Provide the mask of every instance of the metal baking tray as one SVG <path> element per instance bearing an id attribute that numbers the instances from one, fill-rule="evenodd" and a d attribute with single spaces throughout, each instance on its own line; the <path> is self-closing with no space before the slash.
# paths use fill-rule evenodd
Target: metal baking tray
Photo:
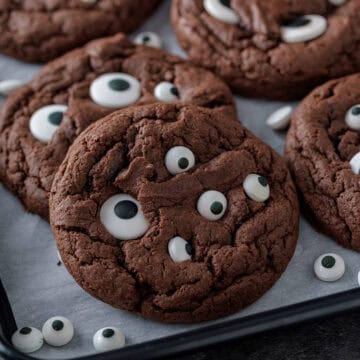
<path id="1" fill-rule="evenodd" d="M 82 290 L 70 276 L 63 265 L 59 265 L 56 247 L 49 225 L 38 217 L 25 212 L 17 199 L 0 185 L 0 274 L 3 286 L 0 282 L 0 355 L 6 359 L 55 358 L 110 359 L 146 359 L 167 356 L 285 325 L 360 307 L 360 290 L 358 280 L 360 268 L 360 254 L 340 247 L 332 240 L 316 231 L 302 218 L 300 228 L 300 234 L 295 254 L 286 271 L 277 283 L 257 302 L 236 314 L 211 322 L 189 325 L 178 324 L 174 325 L 157 323 L 111 307 L 93 298 Z M 41 329 L 43 323 L 50 317 L 56 315 L 66 316 L 73 322 L 75 329 L 74 339 L 67 345 L 61 348 L 54 348 L 46 345 L 30 357 L 19 353 L 11 346 L 10 337 L 17 327 L 32 326 Z M 239 118 L 250 130 L 281 154 L 283 150 L 285 134 L 274 132 L 265 125 L 265 118 L 285 103 L 253 100 L 236 97 Z M 317 279 L 313 272 L 313 262 L 320 255 L 327 252 L 336 252 L 344 258 L 346 265 L 345 276 L 335 283 L 325 283 Z M 177 44 L 168 20 L 170 1 L 165 1 L 155 14 L 150 18 L 140 30 L 150 30 L 158 32 L 163 38 L 165 50 L 184 56 Z M 117 326 L 126 334 L 127 346 L 118 351 L 97 355 L 92 345 L 92 336 L 100 327 Z M 0 80 L 10 78 L 30 80 L 41 66 L 22 63 L 0 55 Z"/>

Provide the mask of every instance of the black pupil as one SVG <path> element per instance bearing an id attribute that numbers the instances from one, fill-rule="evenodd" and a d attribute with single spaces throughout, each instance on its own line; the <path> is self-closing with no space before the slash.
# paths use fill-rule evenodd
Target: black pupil
<path id="1" fill-rule="evenodd" d="M 188 255 L 189 254 L 191 257 L 193 254 L 193 249 L 191 245 L 192 244 L 187 243 L 185 246 L 185 249 Z"/>
<path id="2" fill-rule="evenodd" d="M 63 329 L 64 325 L 64 323 L 60 320 L 55 320 L 54 322 L 53 320 L 52 327 L 53 329 L 57 331 L 59 331 Z"/>
<path id="3" fill-rule="evenodd" d="M 265 177 L 261 176 L 259 176 L 258 179 L 259 183 L 264 187 L 266 187 L 268 185 L 268 181 Z"/>
<path id="4" fill-rule="evenodd" d="M 359 115 L 360 115 L 360 106 L 357 106 L 353 108 L 351 112 L 352 112 L 352 114 L 356 116 Z"/>
<path id="5" fill-rule="evenodd" d="M 143 42 L 146 43 L 150 41 L 150 37 L 147 35 L 146 34 L 143 38 Z"/>
<path id="6" fill-rule="evenodd" d="M 103 337 L 108 338 L 112 337 L 114 334 L 114 330 L 112 329 L 104 329 L 102 333 Z"/>
<path id="7" fill-rule="evenodd" d="M 189 162 L 188 159 L 187 159 L 183 157 L 181 158 L 180 158 L 178 162 L 178 167 L 179 165 L 180 169 L 185 169 L 189 166 Z"/>
<path id="8" fill-rule="evenodd" d="M 110 81 L 109 82 L 108 84 L 111 89 L 117 91 L 124 91 L 129 89 L 130 87 L 130 85 L 128 81 L 121 79 L 114 79 Z"/>
<path id="9" fill-rule="evenodd" d="M 328 268 L 332 268 L 335 264 L 336 261 L 334 257 L 332 256 L 325 256 L 322 260 L 321 262 L 323 267 L 330 269 Z"/>
<path id="10" fill-rule="evenodd" d="M 56 126 L 60 125 L 61 122 L 63 118 L 63 113 L 58 111 L 59 112 L 54 112 L 48 115 L 48 121 L 52 124 Z"/>
<path id="11" fill-rule="evenodd" d="M 174 95 L 178 97 L 179 95 L 178 89 L 177 88 L 173 86 L 172 88 L 171 86 L 170 92 Z"/>
<path id="12" fill-rule="evenodd" d="M 117 216 L 122 219 L 130 219 L 136 216 L 138 209 L 137 205 L 133 202 L 128 200 L 118 202 L 115 206 L 114 211 Z"/>
<path id="13" fill-rule="evenodd" d="M 216 201 L 214 202 L 213 202 L 210 208 L 211 212 L 215 215 L 219 215 L 223 210 L 223 206 L 220 202 Z"/>
<path id="14" fill-rule="evenodd" d="M 31 328 L 27 327 L 23 327 L 19 332 L 20 332 L 20 334 L 26 335 L 30 333 L 31 333 L 32 329 L 31 331 Z"/>
<path id="15" fill-rule="evenodd" d="M 301 27 L 306 25 L 310 23 L 310 19 L 303 17 L 298 17 L 294 18 L 291 18 L 282 22 L 282 25 L 286 27 Z"/>
<path id="16" fill-rule="evenodd" d="M 220 3 L 225 6 L 228 7 L 230 7 L 230 0 L 220 0 Z"/>

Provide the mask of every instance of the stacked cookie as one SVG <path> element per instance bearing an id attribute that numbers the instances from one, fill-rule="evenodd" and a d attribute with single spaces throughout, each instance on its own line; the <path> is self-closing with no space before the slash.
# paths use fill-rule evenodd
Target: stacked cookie
<path id="1" fill-rule="evenodd" d="M 320 0 L 310 2 L 241 0 L 173 0 L 171 13 L 173 24 L 180 43 L 192 58 L 194 64 L 158 49 L 161 41 L 153 34 L 142 35 L 136 42 L 155 46 L 135 45 L 122 34 L 95 40 L 47 64 L 32 82 L 22 87 L 8 98 L 0 113 L 0 179 L 22 202 L 26 209 L 49 220 L 64 264 L 81 287 L 104 302 L 156 320 L 168 322 L 194 322 L 212 319 L 235 312 L 258 299 L 278 280 L 293 255 L 298 235 L 299 211 L 296 191 L 284 159 L 245 128 L 237 119 L 232 94 L 223 80 L 241 95 L 281 99 L 299 98 L 325 80 L 358 71 L 360 64 L 359 0 L 338 1 Z M 359 167 L 360 91 L 357 86 L 358 74 L 328 83 L 311 93 L 294 114 L 288 137 L 286 156 L 310 218 L 343 245 L 360 250 L 356 204 Z M 103 0 L 62 7 L 55 1 L 46 1 L 39 5 L 33 3 L 3 2 L 3 28 L 45 19 L 54 33 L 41 34 L 35 47 L 29 26 L 6 32 L 0 46 L 6 53 L 28 60 L 46 60 L 90 39 L 119 31 L 119 17 L 125 16 L 115 2 Z M 131 15 L 124 30 L 130 30 L 150 11 L 157 1 L 136 8 L 136 1 L 119 1 Z M 107 24 L 106 29 L 99 25 L 84 32 L 89 19 Z M 77 23 L 72 19 L 83 11 L 90 17 Z"/>

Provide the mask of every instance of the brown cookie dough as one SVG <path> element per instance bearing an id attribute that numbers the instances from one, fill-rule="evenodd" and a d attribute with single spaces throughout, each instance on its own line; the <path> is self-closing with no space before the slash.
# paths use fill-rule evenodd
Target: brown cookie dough
<path id="1" fill-rule="evenodd" d="M 306 216 L 322 231 L 336 239 L 343 246 L 360 251 L 360 205 L 359 158 L 354 157 L 360 150 L 360 75 L 358 74 L 329 82 L 313 91 L 301 104 L 293 115 L 290 129 L 287 136 L 286 147 L 286 155 L 290 169 L 301 194 Z"/>
<path id="2" fill-rule="evenodd" d="M 89 127 L 73 144 L 54 181 L 50 199 L 50 215 L 52 228 L 64 263 L 77 282 L 89 293 L 107 303 L 156 320 L 168 322 L 194 322 L 212 319 L 235 312 L 261 297 L 281 276 L 293 254 L 297 239 L 299 213 L 296 192 L 289 173 L 281 157 L 237 122 L 227 120 L 222 113 L 189 105 L 153 104 L 141 107 L 137 106 L 115 112 Z"/>
<path id="3" fill-rule="evenodd" d="M 161 97 L 171 96 L 170 100 L 198 105 L 211 108 L 215 111 L 225 112 L 228 119 L 235 118 L 236 113 L 231 92 L 223 82 L 210 72 L 195 66 L 178 57 L 159 50 L 144 46 L 136 46 L 120 33 L 112 37 L 97 40 L 80 49 L 75 50 L 44 67 L 34 80 L 9 97 L 0 112 L 0 180 L 15 194 L 21 199 L 27 209 L 48 219 L 48 196 L 53 178 L 70 145 L 79 134 L 91 123 L 115 110 L 131 103 L 143 104 L 161 101 L 154 94 L 154 89 L 165 81 L 165 86 L 160 93 Z M 124 78 L 131 76 L 132 82 L 118 81 L 118 76 L 112 76 L 115 87 L 120 85 L 119 91 L 110 89 L 110 81 L 98 81 L 105 73 L 126 73 L 119 77 Z M 105 101 L 112 100 L 114 106 L 106 108 L 95 103 L 90 95 L 90 88 L 95 88 L 92 95 L 96 95 L 95 99 Z M 53 104 L 61 105 L 66 110 L 62 118 L 58 108 L 54 111 L 46 107 Z M 61 120 L 60 126 L 55 125 Z M 44 113 L 38 113 L 42 108 Z"/>
<path id="4" fill-rule="evenodd" d="M 21 60 L 35 62 L 43 62 L 53 59 L 67 51 L 82 45 L 91 40 L 120 32 L 129 32 L 135 30 L 156 7 L 160 0 L 96 0 L 92 1 L 82 0 L 0 0 L 0 51 Z"/>
<path id="5" fill-rule="evenodd" d="M 311 89 L 327 80 L 360 71 L 360 0 L 320 0 L 304 1 L 268 0 L 172 0 L 172 20 L 179 42 L 192 60 L 214 71 L 221 76 L 241 95 L 286 100 L 297 99 L 307 94 Z M 216 10 L 213 14 L 205 9 L 205 3 Z M 235 20 L 235 23 L 224 22 L 224 18 L 228 21 Z"/>

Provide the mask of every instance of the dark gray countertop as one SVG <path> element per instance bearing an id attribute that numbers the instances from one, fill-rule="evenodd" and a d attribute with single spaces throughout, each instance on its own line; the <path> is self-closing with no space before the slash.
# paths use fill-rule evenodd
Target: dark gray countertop
<path id="1" fill-rule="evenodd" d="M 325 319 L 268 332 L 206 349 L 189 355 L 176 357 L 176 360 L 219 360 L 238 360 L 242 359 L 251 360 L 355 360 L 360 359 L 360 308 L 359 310 Z"/>

